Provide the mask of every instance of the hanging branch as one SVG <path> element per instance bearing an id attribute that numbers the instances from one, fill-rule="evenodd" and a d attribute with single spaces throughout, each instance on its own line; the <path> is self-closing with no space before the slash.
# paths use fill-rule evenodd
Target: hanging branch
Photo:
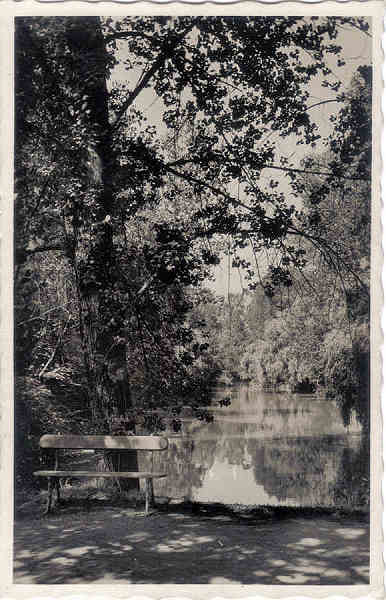
<path id="1" fill-rule="evenodd" d="M 41 379 L 51 363 L 55 360 L 56 355 L 59 349 L 62 344 L 63 339 L 67 331 L 69 325 L 72 320 L 73 319 L 70 315 L 58 339 L 57 343 L 48 360 L 40 372 L 38 376 L 39 379 Z"/>

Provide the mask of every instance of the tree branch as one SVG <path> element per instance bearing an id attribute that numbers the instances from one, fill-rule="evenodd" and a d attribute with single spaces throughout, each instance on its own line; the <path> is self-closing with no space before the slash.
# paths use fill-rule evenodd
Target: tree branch
<path id="1" fill-rule="evenodd" d="M 334 173 L 326 171 L 310 170 L 301 169 L 270 164 L 260 164 L 261 169 L 267 168 L 268 169 L 280 170 L 286 172 L 291 172 L 303 174 L 308 175 L 315 175 L 327 177 L 328 176 L 332 176 L 337 178 L 352 181 L 369 181 L 369 178 L 363 177 L 353 177 L 341 175 L 335 175 Z M 166 163 L 164 166 L 169 170 L 169 167 L 180 166 L 185 166 L 189 164 L 195 164 L 194 157 L 189 159 L 179 159 L 170 163 Z"/>
<path id="2" fill-rule="evenodd" d="M 326 243 L 326 241 L 318 237 L 313 236 L 303 231 L 299 230 L 292 225 L 287 231 L 288 235 L 300 236 L 307 240 L 324 256 L 326 260 L 331 262 L 336 273 L 337 272 L 342 281 L 342 278 L 338 264 L 341 263 L 345 268 L 354 278 L 359 284 L 368 297 L 369 295 L 369 288 L 355 272 L 345 261 L 343 261 L 339 253 Z M 334 254 L 334 259 L 330 256 Z M 334 262 L 336 258 L 337 263 Z"/>
<path id="3" fill-rule="evenodd" d="M 315 107 L 325 104 L 335 102 L 339 102 L 339 100 L 337 99 L 327 99 L 329 100 L 324 100 L 313 104 L 307 107 L 306 106 L 306 110 L 309 110 Z"/>
<path id="4" fill-rule="evenodd" d="M 49 366 L 54 360 L 58 351 L 58 350 L 62 343 L 63 338 L 67 330 L 68 326 L 72 319 L 71 315 L 70 315 L 60 335 L 59 336 L 57 343 L 48 360 L 40 372 L 38 376 L 40 380 Z"/>
<path id="5" fill-rule="evenodd" d="M 117 40 L 122 39 L 122 40 L 126 39 L 130 37 L 140 37 L 148 40 L 151 42 L 155 41 L 152 37 L 143 32 L 139 34 L 131 31 L 122 32 L 122 31 L 118 32 L 118 31 L 113 33 L 105 35 L 104 34 L 104 38 L 106 43 L 107 44 L 115 40 Z"/>
<path id="6" fill-rule="evenodd" d="M 28 254 L 32 254 L 41 252 L 65 250 L 63 245 L 54 244 L 56 245 L 50 245 L 37 247 L 32 249 L 27 249 L 24 251 Z"/>
<path id="7" fill-rule="evenodd" d="M 346 180 L 355 181 L 368 181 L 369 179 L 365 177 L 354 177 L 339 175 L 335 175 L 331 172 L 321 171 L 312 171 L 301 169 L 287 167 L 283 167 L 275 165 L 265 164 L 267 165 L 263 165 L 263 168 L 273 169 L 277 170 L 281 170 L 287 172 L 291 172 L 305 174 L 323 176 L 331 176 Z"/>
<path id="8" fill-rule="evenodd" d="M 72 302 L 70 301 L 61 306 L 57 306 L 42 313 L 39 316 L 33 317 L 24 321 L 17 323 L 17 326 L 20 326 L 32 321 L 37 320 L 44 320 L 44 316 L 52 312 L 59 310 L 66 310 L 65 307 Z"/>
<path id="9" fill-rule="evenodd" d="M 172 41 L 168 39 L 164 42 L 160 53 L 150 69 L 144 76 L 136 87 L 129 95 L 118 113 L 115 121 L 112 126 L 112 132 L 116 129 L 125 113 L 140 93 L 147 85 L 152 78 L 172 54 L 177 45 L 182 41 L 195 25 L 195 18 L 187 28 Z"/>
<path id="10" fill-rule="evenodd" d="M 334 259 L 331 258 L 331 253 L 333 253 L 338 261 L 342 263 L 350 274 L 355 278 L 367 295 L 369 295 L 368 287 L 361 279 L 339 256 L 331 247 L 327 247 L 326 243 L 322 240 L 297 229 L 293 226 L 286 229 L 286 235 L 298 235 L 308 240 L 327 258 L 326 253 L 328 253 L 328 257 L 334 265 L 334 268 L 340 272 L 336 264 Z M 242 207 L 251 212 L 253 212 L 253 208 L 238 200 L 229 194 L 211 185 L 201 181 L 194 177 L 181 173 L 170 167 L 165 167 L 167 170 L 179 177 L 196 184 L 201 185 L 212 191 L 212 192 L 229 200 L 233 205 Z M 272 219 L 266 215 L 264 217 L 265 220 L 272 221 Z"/>
<path id="11" fill-rule="evenodd" d="M 235 198 L 234 198 L 229 194 L 218 188 L 191 175 L 186 174 L 185 172 L 181 172 L 176 170 L 171 166 L 164 164 L 160 161 L 161 167 L 165 170 L 189 182 L 194 184 L 199 185 L 211 191 L 216 195 L 220 195 L 226 199 L 231 200 L 232 203 L 237 202 Z"/>

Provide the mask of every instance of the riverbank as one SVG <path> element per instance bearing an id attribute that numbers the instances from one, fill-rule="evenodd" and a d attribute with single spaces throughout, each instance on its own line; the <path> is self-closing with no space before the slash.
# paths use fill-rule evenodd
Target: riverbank
<path id="1" fill-rule="evenodd" d="M 123 500 L 113 502 L 101 491 L 84 497 L 65 499 L 63 506 L 48 517 L 41 517 L 41 501 L 34 502 L 17 513 L 14 531 L 14 584 L 105 584 L 109 583 L 158 584 L 264 584 L 345 585 L 368 584 L 369 568 L 369 517 L 366 511 L 350 511 L 314 508 L 252 507 L 209 505 L 190 503 L 160 505 L 148 518 L 144 517 L 142 504 L 125 506 Z"/>

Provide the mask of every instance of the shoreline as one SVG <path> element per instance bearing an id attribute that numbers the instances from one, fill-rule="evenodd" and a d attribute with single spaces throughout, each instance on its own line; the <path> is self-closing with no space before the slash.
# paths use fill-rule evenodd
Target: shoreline
<path id="1" fill-rule="evenodd" d="M 370 505 L 357 505 L 352 507 L 343 505 L 327 506 L 320 505 L 316 506 L 264 505 L 227 504 L 216 502 L 203 502 L 191 500 L 156 496 L 153 512 L 167 515 L 170 511 L 188 515 L 211 517 L 225 516 L 232 520 L 243 521 L 280 520 L 292 518 L 312 518 L 319 517 L 356 518 L 361 521 L 369 521 L 370 515 Z M 62 499 L 61 506 L 54 506 L 53 514 L 59 516 L 62 510 L 72 510 L 78 508 L 81 513 L 84 509 L 88 511 L 116 508 L 125 509 L 140 508 L 144 500 L 142 492 L 129 495 L 109 489 L 82 487 L 70 487 L 62 491 Z M 35 497 L 20 504 L 15 503 L 15 521 L 38 516 L 33 514 L 42 508 L 46 502 L 47 491 L 41 491 L 36 493 Z"/>

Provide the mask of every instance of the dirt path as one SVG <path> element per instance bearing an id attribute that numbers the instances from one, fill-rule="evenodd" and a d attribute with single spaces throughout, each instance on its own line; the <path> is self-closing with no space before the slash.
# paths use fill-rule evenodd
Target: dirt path
<path id="1" fill-rule="evenodd" d="M 16 522 L 14 542 L 14 584 L 107 584 L 122 583 L 145 584 L 153 583 L 192 584 L 274 584 L 337 585 L 368 584 L 369 564 L 369 527 L 367 523 L 349 518 L 339 519 L 330 517 L 292 518 L 278 520 L 256 519 L 242 522 L 226 515 L 206 516 L 174 511 L 155 513 L 147 518 L 132 509 L 104 507 L 88 511 L 73 507 L 46 518 L 24 518 Z"/>

